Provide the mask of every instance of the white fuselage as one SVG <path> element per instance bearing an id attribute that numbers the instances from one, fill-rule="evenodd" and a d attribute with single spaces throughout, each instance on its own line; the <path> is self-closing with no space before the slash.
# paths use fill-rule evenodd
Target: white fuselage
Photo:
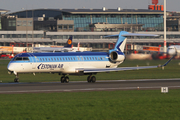
<path id="1" fill-rule="evenodd" d="M 169 55 L 177 55 L 175 54 L 180 55 L 180 45 L 172 45 L 168 47 L 167 52 Z"/>
<path id="2" fill-rule="evenodd" d="M 19 56 L 18 58 L 18 56 L 9 63 L 8 68 L 9 71 L 13 71 L 15 74 L 18 73 L 34 73 L 47 72 L 56 73 L 71 74 L 75 74 L 80 71 L 75 70 L 81 68 L 115 68 L 124 61 L 124 55 L 122 55 L 122 61 L 115 62 L 111 62 L 108 57 L 108 56 L 103 55 L 95 56 L 96 55 L 88 56 L 84 55 L 76 56 L 57 56 L 58 53 L 50 53 L 52 54 L 56 54 L 56 56 L 50 55 L 52 56 L 34 56 L 37 54 L 30 54 L 30 56 L 29 57 Z M 27 58 L 24 61 L 23 59 Z M 65 53 L 64 53 L 65 55 L 67 54 Z M 27 52 L 26 54 L 28 54 Z M 43 52 L 42 54 L 44 54 Z M 49 52 L 48 54 L 50 54 Z M 61 54 L 63 54 L 62 52 Z M 21 60 L 19 60 L 20 58 Z"/>

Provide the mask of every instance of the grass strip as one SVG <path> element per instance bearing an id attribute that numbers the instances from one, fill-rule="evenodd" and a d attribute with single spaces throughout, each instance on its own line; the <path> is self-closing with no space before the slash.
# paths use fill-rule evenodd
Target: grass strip
<path id="1" fill-rule="evenodd" d="M 161 119 L 172 120 L 180 120 L 180 95 L 179 97 L 180 90 L 169 90 L 169 93 L 163 94 L 158 90 L 129 90 L 127 91 L 104 91 L 82 92 L 47 93 L 13 94 L 1 94 L 0 105 L 0 119 L 3 120 L 53 120 L 58 119 L 65 120 L 69 119 L 74 120 L 78 119 L 111 120 L 139 120 L 137 119 L 146 120 L 150 120 L 154 119 L 155 120 Z"/>

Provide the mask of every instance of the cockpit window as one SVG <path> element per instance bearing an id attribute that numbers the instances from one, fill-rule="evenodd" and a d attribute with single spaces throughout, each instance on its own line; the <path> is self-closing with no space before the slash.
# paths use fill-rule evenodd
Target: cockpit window
<path id="1" fill-rule="evenodd" d="M 29 58 L 27 57 L 23 57 L 24 62 L 25 61 L 29 61 Z"/>
<path id="2" fill-rule="evenodd" d="M 16 57 L 16 58 L 12 60 L 14 61 L 29 61 L 29 58 L 27 57 Z"/>
<path id="3" fill-rule="evenodd" d="M 21 61 L 22 59 L 22 57 L 18 57 L 14 60 L 17 61 Z"/>

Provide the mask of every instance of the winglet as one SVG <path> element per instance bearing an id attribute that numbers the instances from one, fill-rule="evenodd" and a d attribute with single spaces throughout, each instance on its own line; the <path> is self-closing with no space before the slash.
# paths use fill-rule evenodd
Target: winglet
<path id="1" fill-rule="evenodd" d="M 175 55 L 169 59 L 164 65 L 158 65 L 158 67 L 163 67 L 167 65 L 175 56 Z"/>

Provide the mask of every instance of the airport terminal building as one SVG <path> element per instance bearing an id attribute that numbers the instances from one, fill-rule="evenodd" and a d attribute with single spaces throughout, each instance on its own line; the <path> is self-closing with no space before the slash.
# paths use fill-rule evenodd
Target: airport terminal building
<path id="1" fill-rule="evenodd" d="M 145 37 L 132 37 L 127 40 L 128 44 L 146 45 L 153 46 L 163 45 L 163 39 L 164 21 L 163 17 L 164 12 L 160 10 L 142 9 L 123 9 L 119 7 L 116 9 L 108 9 L 104 7 L 101 9 L 43 9 L 25 10 L 7 14 L 1 16 L 0 45 L 9 45 L 14 43 L 17 46 L 23 46 L 32 45 L 32 43 L 39 44 L 44 44 L 63 45 L 66 41 L 70 35 L 73 35 L 73 42 L 75 47 L 79 41 L 83 46 L 87 46 L 92 47 L 96 50 L 109 49 L 112 43 L 116 42 L 116 38 L 103 38 L 103 36 L 108 35 L 117 34 L 121 31 L 136 32 L 141 33 L 145 33 L 149 32 L 153 34 L 159 34 L 160 36 L 155 38 Z M 172 12 L 167 12 L 167 43 L 180 43 L 180 14 Z"/>

